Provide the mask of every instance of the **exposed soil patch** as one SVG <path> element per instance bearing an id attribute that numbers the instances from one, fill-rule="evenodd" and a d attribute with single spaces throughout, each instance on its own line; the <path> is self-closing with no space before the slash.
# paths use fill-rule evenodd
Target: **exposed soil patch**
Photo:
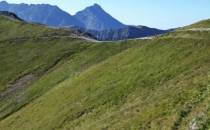
<path id="1" fill-rule="evenodd" d="M 26 75 L 18 79 L 12 83 L 8 85 L 8 89 L 5 91 L 1 93 L 0 94 L 0 100 L 2 100 L 11 96 L 12 96 L 16 95 L 18 92 L 22 92 L 21 91 L 26 89 L 36 78 L 33 74 L 30 74 Z"/>

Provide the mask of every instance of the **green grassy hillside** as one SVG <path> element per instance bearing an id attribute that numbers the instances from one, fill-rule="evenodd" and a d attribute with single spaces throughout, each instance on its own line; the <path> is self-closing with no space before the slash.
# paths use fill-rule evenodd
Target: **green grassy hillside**
<path id="1" fill-rule="evenodd" d="M 210 28 L 210 19 L 206 20 L 203 20 L 194 24 L 190 25 L 184 28 Z"/>
<path id="2" fill-rule="evenodd" d="M 34 25 L 23 23 L 20 21 L 12 21 L 6 17 L 2 16 L 4 23 L 1 27 L 9 32 L 13 33 L 14 29 L 20 39 L 15 37 L 16 35 L 7 36 L 6 40 L 0 42 L 0 84 L 0 119 L 2 119 L 19 109 L 37 97 L 41 96 L 41 95 L 60 82 L 81 72 L 92 65 L 97 63 L 129 47 L 129 45 L 123 43 L 111 44 L 110 43 L 104 44 L 98 44 L 92 43 L 79 39 L 68 37 L 59 36 L 63 33 L 63 30 L 58 30 L 47 28 L 43 26 Z M 33 34 L 26 36 L 24 32 L 27 25 L 28 30 L 34 30 Z M 47 30 L 53 34 L 52 36 L 44 37 L 45 33 L 42 30 Z M 24 24 L 23 27 L 19 28 L 19 24 Z M 71 32 L 67 31 L 68 35 L 71 35 Z M 11 28 L 10 24 L 14 24 Z M 25 39 L 21 39 L 22 36 Z"/>
<path id="3" fill-rule="evenodd" d="M 171 32 L 163 36 L 164 37 L 180 38 L 184 38 L 197 39 L 202 39 L 204 38 L 209 39 L 210 31 L 210 20 L 204 20 L 199 22 L 198 22 L 194 24 L 181 28 L 177 29 L 175 32 Z"/>
<path id="4" fill-rule="evenodd" d="M 38 28 L 32 36 L 18 40 L 9 40 L 14 38 L 12 34 L 3 40 L 5 41 L 0 42 L 0 86 L 1 90 L 0 111 L 0 129 L 7 130 L 64 130 L 68 129 L 73 130 L 148 130 L 183 130 L 196 128 L 201 129 L 206 129 L 210 128 L 210 57 L 210 38 L 208 37 L 209 31 L 205 31 L 195 30 L 191 31 L 182 29 L 184 31 L 178 31 L 150 40 L 137 40 L 111 43 L 93 43 L 78 39 L 67 37 L 60 37 L 48 36 L 46 39 L 41 36 L 46 34 Z M 7 27 L 12 23 L 14 27 L 6 31 L 10 32 L 15 27 L 17 32 L 25 31 L 16 27 L 19 24 L 7 19 L 8 23 Z M 31 29 L 36 28 L 40 26 L 27 24 Z M 50 33 L 56 31 L 60 34 L 60 30 L 49 29 Z M 20 37 L 24 37 L 25 33 L 17 33 Z M 45 31 L 45 26 L 41 28 Z"/>

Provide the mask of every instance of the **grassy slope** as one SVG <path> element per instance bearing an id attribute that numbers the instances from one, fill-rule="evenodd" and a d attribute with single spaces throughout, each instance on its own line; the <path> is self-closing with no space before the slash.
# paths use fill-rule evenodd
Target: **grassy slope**
<path id="1" fill-rule="evenodd" d="M 82 40 L 65 37 L 53 37 L 56 36 L 63 35 L 63 30 L 57 30 L 51 29 L 41 26 L 33 25 L 25 23 L 18 21 L 12 21 L 5 17 L 0 17 L 1 22 L 2 21 L 0 26 L 3 31 L 0 35 L 5 36 L 0 43 L 0 88 L 1 94 L 10 89 L 9 84 L 12 84 L 20 79 L 26 75 L 34 75 L 35 79 L 30 85 L 23 89 L 17 90 L 5 97 L 0 99 L 0 119 L 2 119 L 21 108 L 32 100 L 40 96 L 60 82 L 61 82 L 67 78 L 72 77 L 81 72 L 93 64 L 95 64 L 129 47 L 130 46 L 124 43 L 113 44 L 109 43 L 105 44 L 96 44 L 88 42 Z M 27 36 L 25 33 L 28 33 L 27 30 L 33 30 L 33 33 Z M 46 30 L 52 34 L 46 38 Z M 4 35 L 6 30 L 8 34 L 11 33 L 15 33 L 12 35 Z M 65 31 L 67 35 L 71 35 L 71 32 Z M 17 26 L 21 26 L 20 28 Z M 24 37 L 24 39 L 20 38 Z"/>
<path id="2" fill-rule="evenodd" d="M 0 29 L 1 29 L 0 33 L 0 37 L 1 37 L 0 41 L 7 40 L 7 39 L 14 40 L 18 38 L 24 38 L 31 37 L 33 38 L 47 36 L 59 36 L 57 35 L 63 36 L 70 35 L 71 33 L 71 31 L 69 31 L 61 29 L 52 29 L 42 26 L 44 25 L 30 24 L 21 21 L 15 20 L 10 20 L 8 17 L 4 16 L 1 15 L 0 18 L 1 23 L 0 24 Z"/>
<path id="3" fill-rule="evenodd" d="M 60 56 L 56 57 L 59 53 L 53 53 L 50 51 L 51 49 L 56 50 L 58 50 L 58 46 L 61 46 L 63 44 L 65 48 L 63 48 L 62 52 L 67 52 L 71 54 L 66 57 L 60 61 L 57 65 L 53 66 L 49 65 L 51 68 L 46 72 L 42 72 L 40 78 L 27 89 L 22 95 L 22 91 L 21 93 L 22 97 L 17 100 L 16 98 L 12 99 L 10 98 L 5 100 L 2 104 L 1 109 L 0 107 L 1 112 L 0 116 L 1 118 L 9 114 L 31 100 L 41 95 L 49 89 L 50 89 L 60 82 L 61 82 L 67 78 L 72 77 L 86 69 L 92 65 L 97 63 L 129 47 L 125 44 L 96 44 L 74 42 L 70 39 L 66 40 L 71 42 L 67 42 L 60 39 L 54 47 L 50 49 L 46 47 L 45 48 L 41 47 L 41 48 L 45 49 L 41 54 L 39 49 L 38 53 L 39 52 L 41 56 L 43 54 L 44 58 L 42 62 L 45 63 L 50 63 L 49 59 L 47 62 L 46 61 L 46 57 L 50 54 L 54 54 L 56 55 L 53 60 L 58 61 L 56 60 L 61 58 L 59 57 Z M 34 59 L 32 63 L 30 64 L 35 65 L 43 67 L 46 65 L 44 64 L 40 64 L 40 60 L 38 59 Z M 40 73 L 40 69 L 34 69 L 36 70 L 32 73 Z M 49 42 L 46 44 L 52 47 L 53 43 Z M 17 72 L 17 67 L 11 72 Z M 24 48 L 20 48 L 25 51 L 27 47 L 24 46 Z M 27 67 L 23 65 L 18 65 L 21 67 L 26 68 Z M 27 53 L 22 54 L 26 56 Z M 33 45 L 37 45 L 37 43 L 35 44 L 32 43 Z M 74 46 L 71 46 L 72 42 Z M 66 56 L 66 53 L 64 53 L 64 56 Z M 33 50 L 36 51 L 35 47 Z M 77 51 L 73 53 L 72 52 L 72 51 Z M 54 61 L 51 63 L 54 64 Z M 49 51 L 45 51 L 48 50 L 49 49 Z"/>
<path id="4" fill-rule="evenodd" d="M 94 129 L 160 129 L 187 129 L 194 124 L 200 128 L 204 129 L 209 127 L 210 98 L 209 94 L 210 80 L 209 76 L 210 70 L 209 66 L 210 50 L 210 39 L 208 39 L 207 34 L 198 33 L 199 38 L 189 37 L 185 38 L 181 37 L 173 38 L 173 34 L 149 41 L 130 41 L 126 44 L 122 43 L 114 44 L 83 44 L 89 47 L 66 58 L 60 62 L 30 87 L 25 92 L 22 96 L 24 99 L 19 104 L 31 101 L 19 110 L 4 119 L 0 123 L 0 129 L 8 130 L 15 129 L 25 130 L 36 129 L 42 130 L 63 129 L 93 130 Z M 58 41 L 59 44 L 64 41 Z"/>
<path id="5" fill-rule="evenodd" d="M 184 28 L 210 28 L 210 19 L 206 20 L 203 20 L 194 24 L 190 25 Z"/>
<path id="6" fill-rule="evenodd" d="M 74 44 L 68 45 L 62 44 L 61 46 L 58 39 L 56 42 L 56 38 L 47 39 L 47 38 L 44 39 L 44 43 L 43 40 L 37 37 L 41 37 L 59 35 L 70 35 L 71 32 L 68 32 L 64 30 L 55 30 L 41 26 L 30 24 L 25 23 L 20 21 L 10 20 L 6 17 L 2 16 L 0 16 L 0 38 L 0 46 L 1 50 L 0 55 L 1 60 L 0 63 L 1 67 L 0 73 L 1 71 L 0 80 L 0 90 L 3 90 L 8 82 L 10 82 L 18 77 L 20 73 L 29 73 L 35 69 L 40 67 L 41 65 L 42 69 L 48 66 L 49 65 L 43 66 L 41 64 L 52 64 L 52 60 L 62 55 L 62 53 L 66 53 L 64 49 L 68 49 L 67 47 L 72 45 Z M 51 44 L 46 44 L 49 42 L 56 46 L 55 47 L 57 46 L 57 50 L 53 49 L 53 45 L 51 49 L 46 50 L 45 55 L 39 54 L 39 51 L 42 52 L 47 48 L 51 47 Z M 45 63 L 43 63 L 45 58 L 49 60 L 49 62 Z M 33 62 L 39 62 L 40 65 L 38 65 Z M 27 48 L 25 49 L 20 51 L 21 48 Z M 78 40 L 74 40 L 76 44 Z M 24 70 L 25 72 L 22 71 Z"/>
<path id="7" fill-rule="evenodd" d="M 210 20 L 204 20 L 199 22 L 198 22 L 194 24 L 187 26 L 186 27 L 177 29 L 177 31 L 175 32 L 171 32 L 164 36 L 164 37 L 168 36 L 166 37 L 179 38 L 183 38 L 198 39 L 209 38 L 210 33 L 209 28 L 210 30 Z M 196 31 L 190 29 L 192 29 L 199 29 Z M 201 29 L 206 29 L 209 31 L 203 30 Z M 202 30 L 199 30 L 200 29 Z"/>

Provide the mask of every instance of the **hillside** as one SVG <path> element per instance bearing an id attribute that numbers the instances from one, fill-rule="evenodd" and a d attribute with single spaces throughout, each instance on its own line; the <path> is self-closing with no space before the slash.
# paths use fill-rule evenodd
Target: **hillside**
<path id="1" fill-rule="evenodd" d="M 43 38 L 44 32 L 63 34 L 61 30 L 50 29 L 45 27 L 40 30 L 39 26 L 10 20 L 0 16 L 0 28 L 7 28 L 8 37 L 2 30 L 0 35 L 4 36 L 0 43 L 0 87 L 1 91 L 0 110 L 0 129 L 7 130 L 50 130 L 54 129 L 59 130 L 67 129 L 82 130 L 103 130 L 107 129 L 112 130 L 122 129 L 135 130 L 155 130 L 159 129 L 174 130 L 180 130 L 193 129 L 196 127 L 200 129 L 206 129 L 210 128 L 210 101 L 209 90 L 210 80 L 209 76 L 210 68 L 210 44 L 209 31 L 189 30 L 184 28 L 160 37 L 148 40 L 135 40 L 119 42 L 94 43 L 75 38 L 49 35 L 47 38 Z M 30 36 L 23 39 L 9 40 L 16 38 L 16 34 L 20 37 L 25 37 L 29 30 L 33 30 Z M 15 27 L 16 33 L 12 33 Z"/>
<path id="2" fill-rule="evenodd" d="M 207 20 L 203 20 L 194 24 L 187 26 L 187 28 L 210 28 L 210 20 L 209 19 Z"/>
<path id="3" fill-rule="evenodd" d="M 0 74 L 0 120 L 19 109 L 23 106 L 28 103 L 35 98 L 41 95 L 49 89 L 58 83 L 75 74 L 79 72 L 93 64 L 105 59 L 109 56 L 113 55 L 128 47 L 127 45 L 123 44 L 96 44 L 82 39 L 74 38 L 76 34 L 72 31 L 59 29 L 53 29 L 46 27 L 42 25 L 30 24 L 12 19 L 8 15 L 0 14 L 0 26 L 1 30 L 0 37 L 1 35 L 0 44 Z M 54 79 L 49 81 L 48 83 L 49 78 L 56 78 Z M 57 66 L 63 66 L 58 68 Z"/>
<path id="4" fill-rule="evenodd" d="M 176 32 L 171 32 L 163 36 L 167 37 L 180 38 L 200 39 L 204 39 L 203 38 L 209 39 L 210 31 L 210 20 L 204 20 L 199 22 L 198 22 L 194 24 L 181 28 L 177 29 Z"/>

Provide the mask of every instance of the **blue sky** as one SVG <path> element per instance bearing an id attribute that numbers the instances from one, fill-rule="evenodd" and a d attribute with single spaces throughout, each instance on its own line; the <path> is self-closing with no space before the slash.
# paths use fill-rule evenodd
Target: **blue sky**
<path id="1" fill-rule="evenodd" d="M 204 19 L 210 18 L 210 0 L 6 0 L 7 2 L 14 3 L 46 3 L 50 4 L 57 5 L 64 10 L 72 14 L 87 7 L 96 3 L 100 4 L 104 10 L 122 22 L 126 24 L 135 25 L 144 25 L 164 29 L 178 27 L 190 24 L 197 21 Z"/>

